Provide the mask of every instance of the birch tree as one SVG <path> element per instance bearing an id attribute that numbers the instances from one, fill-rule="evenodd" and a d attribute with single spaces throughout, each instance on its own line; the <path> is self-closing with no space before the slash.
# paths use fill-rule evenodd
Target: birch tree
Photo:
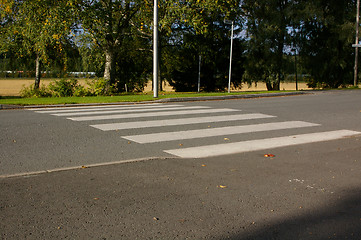
<path id="1" fill-rule="evenodd" d="M 58 58 L 63 59 L 64 64 L 66 61 L 66 54 L 64 50 L 64 39 L 70 34 L 72 23 L 72 11 L 67 1 L 59 0 L 39 0 L 25 1 L 17 0 L 13 1 L 9 0 L 0 0 L 1 25 L 0 34 L 1 34 L 0 51 L 5 53 L 11 50 L 15 53 L 17 57 L 21 57 L 28 56 L 34 58 L 36 64 L 34 89 L 38 89 L 40 84 L 41 74 L 41 68 L 42 64 L 50 64 L 52 60 L 49 57 L 49 52 L 56 51 Z"/>

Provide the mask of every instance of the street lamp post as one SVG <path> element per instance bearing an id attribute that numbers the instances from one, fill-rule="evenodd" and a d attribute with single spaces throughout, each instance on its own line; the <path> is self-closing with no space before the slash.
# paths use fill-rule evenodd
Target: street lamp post
<path id="1" fill-rule="evenodd" d="M 298 91 L 298 83 L 297 68 L 297 48 L 294 49 L 295 53 L 294 52 L 295 56 L 294 54 L 295 60 L 295 79 L 296 87 L 296 91 Z"/>
<path id="2" fill-rule="evenodd" d="M 201 70 L 201 55 L 199 55 L 199 62 L 198 77 L 198 94 L 200 91 L 200 84 Z"/>
<path id="3" fill-rule="evenodd" d="M 156 0 L 154 0 L 154 12 L 153 31 L 153 86 L 154 98 L 158 98 L 158 60 L 159 62 L 158 55 L 158 1 Z"/>
<path id="4" fill-rule="evenodd" d="M 228 93 L 230 93 L 231 82 L 231 78 L 232 62 L 233 45 L 233 39 L 234 25 L 234 21 L 227 20 L 223 21 L 227 24 L 231 24 L 232 25 L 231 30 L 231 38 L 230 55 L 229 71 L 228 86 Z"/>
<path id="5" fill-rule="evenodd" d="M 357 86 L 357 82 L 358 68 L 358 49 L 361 45 L 359 43 L 359 16 L 360 0 L 357 0 L 357 5 L 356 22 L 356 37 L 355 44 L 351 45 L 354 47 L 355 47 L 355 57 L 354 74 L 354 86 Z"/>

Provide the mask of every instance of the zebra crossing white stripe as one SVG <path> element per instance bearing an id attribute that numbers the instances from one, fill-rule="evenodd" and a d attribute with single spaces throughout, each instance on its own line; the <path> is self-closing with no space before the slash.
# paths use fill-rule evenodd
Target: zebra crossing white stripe
<path id="1" fill-rule="evenodd" d="M 105 108 L 122 107 L 127 107 L 131 108 L 136 107 L 149 107 L 162 105 L 167 106 L 163 103 L 152 103 L 148 104 L 138 104 L 124 105 L 126 104 L 120 105 L 122 104 L 116 105 L 107 105 L 87 106 L 80 106 L 64 107 L 66 106 L 47 108 L 29 108 L 25 110 L 41 112 L 47 113 L 46 112 L 50 113 L 52 111 L 56 112 L 61 111 L 69 111 L 73 110 L 76 111 L 80 109 L 86 109 L 84 110 L 91 109 L 101 109 Z"/>
<path id="2" fill-rule="evenodd" d="M 206 146 L 194 147 L 179 149 L 165 150 L 164 152 L 183 158 L 200 158 L 233 154 L 253 151 L 269 149 L 302 144 L 319 142 L 324 141 L 334 140 L 361 134 L 361 132 L 352 131 L 348 130 L 338 130 L 336 131 L 322 132 L 289 136 L 256 140 L 245 141 L 225 144 L 210 145 Z"/>
<path id="3" fill-rule="evenodd" d="M 111 114 L 117 113 L 142 112 L 162 111 L 177 110 L 182 110 L 201 109 L 207 109 L 210 107 L 202 106 L 191 106 L 189 107 L 178 106 L 174 107 L 169 107 L 165 108 L 163 107 L 153 108 L 149 108 L 143 109 L 145 108 L 137 109 L 126 109 L 101 111 L 82 112 L 60 113 L 53 114 L 51 115 L 58 116 L 77 116 L 92 115 Z"/>
<path id="4" fill-rule="evenodd" d="M 101 124 L 93 125 L 89 125 L 95 128 L 105 131 L 118 130 L 131 129 L 142 128 L 157 127 L 170 126 L 183 125 L 205 123 L 222 122 L 243 120 L 247 120 L 269 118 L 274 118 L 275 116 L 268 115 L 256 113 L 254 114 L 243 114 L 220 116 L 213 116 L 189 118 L 171 119 L 159 120 L 145 121 L 141 121 L 118 123 Z"/>
<path id="5" fill-rule="evenodd" d="M 215 113 L 234 112 L 239 111 L 241 110 L 230 109 L 226 108 L 222 108 L 224 109 L 220 109 L 190 110 L 177 111 L 163 112 L 158 112 L 131 114 L 121 114 L 109 115 L 93 116 L 81 117 L 67 118 L 74 121 L 85 121 L 104 120 L 118 119 L 133 118 L 151 117 L 164 116 L 187 115 L 194 114 L 206 114 Z"/>
<path id="6" fill-rule="evenodd" d="M 221 136 L 236 134 L 247 133 L 276 130 L 309 127 L 318 126 L 321 124 L 317 124 L 300 121 L 290 121 L 286 122 L 279 122 L 258 124 L 238 126 L 234 126 L 217 128 L 199 129 L 195 130 L 183 131 L 169 132 L 148 134 L 125 136 L 121 137 L 141 144 L 148 143 L 163 142 L 167 141 L 180 140 L 200 138 L 208 137 Z"/>
<path id="7" fill-rule="evenodd" d="M 98 111 L 104 112 L 102 111 L 119 110 L 128 110 L 137 109 L 135 110 L 142 109 L 153 109 L 160 108 L 158 109 L 165 108 L 184 107 L 183 105 L 175 105 L 177 104 L 171 105 L 162 105 L 157 104 L 148 106 L 150 105 L 142 106 L 144 105 L 133 106 L 135 105 L 129 106 L 118 106 L 120 105 L 108 107 L 110 106 L 103 107 L 89 108 L 77 108 L 67 109 L 62 108 L 57 110 L 46 110 L 34 111 L 38 113 L 58 114 L 69 113 L 69 114 L 74 113 Z"/>

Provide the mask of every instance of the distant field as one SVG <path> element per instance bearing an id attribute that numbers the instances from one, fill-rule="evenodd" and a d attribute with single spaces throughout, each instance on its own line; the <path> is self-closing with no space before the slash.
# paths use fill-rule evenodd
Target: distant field
<path id="1" fill-rule="evenodd" d="M 23 87 L 27 87 L 34 83 L 34 79 L 18 79 L 16 78 L 12 79 L 6 78 L 8 79 L 0 79 L 0 96 L 20 96 L 20 92 Z M 40 81 L 40 85 L 46 85 L 44 86 L 50 85 L 48 84 L 56 79 L 43 79 Z M 86 84 L 85 79 L 81 79 L 79 80 L 80 84 L 84 85 Z"/>
<path id="2" fill-rule="evenodd" d="M 34 83 L 34 79 L 11 79 L 0 79 L 0 96 L 20 96 L 20 90 L 25 86 L 27 87 Z M 234 91 L 262 91 L 267 90 L 265 83 L 258 83 L 257 86 L 253 85 L 250 87 L 246 84 L 243 85 L 242 89 L 231 89 Z M 280 90 L 295 90 L 295 83 L 281 83 Z M 40 84 L 47 86 L 51 82 L 56 79 L 42 79 Z M 298 83 L 298 90 L 304 90 L 309 89 L 305 83 Z M 150 81 L 143 91 L 148 92 L 152 91 L 152 85 Z M 169 92 L 174 91 L 168 84 L 165 84 L 163 88 L 164 90 Z M 79 83 L 86 86 L 86 79 L 78 79 Z"/>

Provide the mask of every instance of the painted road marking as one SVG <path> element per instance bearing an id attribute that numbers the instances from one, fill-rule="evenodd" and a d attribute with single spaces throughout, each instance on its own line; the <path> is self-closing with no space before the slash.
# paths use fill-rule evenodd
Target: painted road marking
<path id="1" fill-rule="evenodd" d="M 282 137 L 254 140 L 231 143 L 203 146 L 186 148 L 182 149 L 177 149 L 165 150 L 164 152 L 183 158 L 201 158 L 233 154 L 261 150 L 290 146 L 325 141 L 334 140 L 361 134 L 361 132 L 352 131 L 348 130 L 340 130 L 336 131 L 322 132 L 314 133 L 297 135 Z"/>
<path id="2" fill-rule="evenodd" d="M 31 111 L 35 111 L 39 113 L 47 113 L 63 111 L 77 111 L 83 109 L 85 110 L 90 109 L 94 109 L 113 108 L 120 107 L 129 108 L 148 107 L 157 107 L 160 105 L 169 106 L 169 105 L 162 103 L 153 103 L 149 104 L 134 104 L 130 105 L 114 104 L 105 105 L 89 106 L 69 106 L 65 107 L 61 106 L 61 107 L 41 108 L 31 108 L 25 109 Z"/>
<path id="3" fill-rule="evenodd" d="M 164 105 L 156 104 L 151 106 L 147 105 L 125 105 L 105 106 L 84 107 L 74 108 L 76 107 L 67 107 L 65 108 L 63 107 L 55 109 L 51 108 L 53 110 L 44 109 L 40 109 L 35 111 L 35 112 L 40 113 L 46 113 L 50 114 L 57 113 L 57 114 L 64 113 L 69 113 L 86 112 L 97 111 L 118 110 L 125 110 L 140 109 L 161 108 L 179 107 L 183 107 L 183 105 L 174 104 L 170 105 Z"/>
<path id="4" fill-rule="evenodd" d="M 119 113 L 140 112 L 148 112 L 161 111 L 178 110 L 182 110 L 201 109 L 207 109 L 210 107 L 202 106 L 192 106 L 188 107 L 177 105 L 179 106 L 171 107 L 163 107 L 151 108 L 131 109 L 121 109 L 113 110 L 92 111 L 80 112 L 60 113 L 52 114 L 50 115 L 59 116 L 73 116 L 92 115 L 110 114 Z"/>
<path id="5" fill-rule="evenodd" d="M 181 131 L 158 133 L 137 135 L 125 136 L 121 137 L 142 144 L 146 143 L 150 143 L 170 141 L 200 138 L 209 137 L 229 135 L 257 132 L 287 129 L 300 128 L 307 127 L 320 126 L 320 124 L 317 124 L 300 121 L 288 121 L 286 122 L 279 122 L 258 124 L 238 126 L 234 126 L 215 128 L 199 129 L 195 130 Z"/>
<path id="6" fill-rule="evenodd" d="M 89 126 L 105 131 L 117 130 L 132 129 L 141 128 L 158 127 L 169 126 L 184 125 L 204 123 L 219 122 L 223 122 L 243 120 L 247 120 L 269 118 L 274 118 L 275 116 L 268 115 L 255 113 L 256 114 L 239 114 L 235 115 L 215 116 L 189 118 L 167 119 L 163 120 L 141 121 L 118 123 L 103 124 L 91 125 Z"/>
<path id="7" fill-rule="evenodd" d="M 225 108 L 221 109 L 212 109 L 190 110 L 177 111 L 163 112 L 156 112 L 146 113 L 124 114 L 106 115 L 96 116 L 78 117 L 70 118 L 66 118 L 75 121 L 84 121 L 105 120 L 120 119 L 133 118 L 151 117 L 166 116 L 184 115 L 197 114 L 204 114 L 219 113 L 232 112 L 241 111 L 239 110 Z"/>

